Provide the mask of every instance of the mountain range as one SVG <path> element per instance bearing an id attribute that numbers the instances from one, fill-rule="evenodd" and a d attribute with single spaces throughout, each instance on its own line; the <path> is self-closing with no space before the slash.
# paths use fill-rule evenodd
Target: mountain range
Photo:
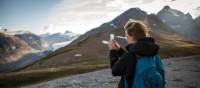
<path id="1" fill-rule="evenodd" d="M 59 46 L 60 47 L 55 48 L 51 45 L 64 42 L 69 42 L 71 41 L 79 35 L 68 31 L 67 31 L 63 34 L 59 33 L 53 34 L 39 35 L 41 36 L 32 33 L 30 32 L 19 31 L 13 32 L 14 31 L 10 32 L 8 31 L 6 32 L 0 32 L 0 72 L 7 72 L 17 70 L 25 67 L 36 62 L 37 61 L 41 59 L 50 53 L 54 50 L 58 49 L 67 45 L 66 43 Z"/>
<path id="2" fill-rule="evenodd" d="M 60 66 L 83 65 L 104 65 L 109 63 L 108 56 L 109 52 L 108 51 L 107 45 L 102 44 L 102 40 L 108 40 L 111 33 L 122 37 L 124 36 L 124 31 L 123 27 L 126 22 L 130 19 L 140 20 L 141 21 L 145 23 L 150 29 L 150 35 L 155 38 L 155 39 L 160 46 L 160 48 L 159 55 L 164 58 L 169 57 L 185 56 L 192 55 L 200 54 L 200 44 L 199 42 L 200 38 L 198 33 L 200 33 L 199 26 L 199 17 L 194 19 L 188 14 L 184 14 L 178 10 L 172 9 L 168 6 L 165 6 L 163 9 L 156 14 L 148 14 L 144 11 L 138 8 L 131 8 L 126 11 L 115 18 L 112 21 L 104 23 L 98 27 L 94 28 L 91 30 L 82 35 L 81 35 L 71 43 L 69 45 L 59 49 L 47 56 L 45 60 L 40 61 L 31 66 L 26 68 L 25 70 L 37 69 L 46 68 L 52 68 Z M 127 44 L 125 40 L 124 39 L 120 39 L 116 37 L 116 41 L 118 41 L 121 45 L 123 47 Z"/>
<path id="3" fill-rule="evenodd" d="M 49 45 L 49 49 L 54 51 L 55 50 L 59 48 L 63 47 L 68 44 L 65 42 L 69 42 L 75 39 L 79 36 L 79 34 L 73 33 L 69 31 L 65 31 L 65 33 L 58 33 L 50 34 L 48 33 L 40 35 L 42 41 L 44 41 Z"/>
<path id="4" fill-rule="evenodd" d="M 189 13 L 185 14 L 183 12 L 173 9 L 168 6 L 165 6 L 161 11 L 157 13 L 157 14 L 161 20 L 171 27 L 173 30 L 174 28 L 174 31 L 181 34 L 194 40 L 198 40 L 198 41 L 200 40 L 200 36 L 199 31 L 200 33 L 199 24 L 199 17 L 198 17 L 195 19 L 193 19 L 191 15 Z"/>
<path id="5" fill-rule="evenodd" d="M 15 36 L 2 33 L 0 33 L 0 64 L 4 64 L 9 63 L 15 61 L 17 61 L 19 58 L 27 53 L 29 52 L 27 51 L 31 51 L 31 49 L 26 42 Z"/>

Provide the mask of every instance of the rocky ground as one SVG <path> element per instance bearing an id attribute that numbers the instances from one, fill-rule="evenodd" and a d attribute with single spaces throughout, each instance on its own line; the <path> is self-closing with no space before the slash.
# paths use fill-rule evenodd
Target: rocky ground
<path id="1" fill-rule="evenodd" d="M 200 56 L 189 56 L 191 57 L 172 58 L 167 59 L 163 60 L 165 66 L 166 72 L 166 77 L 167 83 L 166 88 L 200 88 Z M 25 86 L 21 88 L 117 88 L 117 84 L 119 80 L 119 78 L 117 77 L 112 77 L 110 69 L 106 69 L 98 71 L 83 74 L 71 76 L 69 77 L 65 77 L 54 80 L 33 85 Z"/>

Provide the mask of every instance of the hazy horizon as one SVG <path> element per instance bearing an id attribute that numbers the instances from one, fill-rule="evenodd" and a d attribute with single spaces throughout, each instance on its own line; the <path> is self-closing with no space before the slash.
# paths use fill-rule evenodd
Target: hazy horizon
<path id="1" fill-rule="evenodd" d="M 200 2 L 197 0 L 13 0 L 1 0 L 0 3 L 0 10 L 3 14 L 0 14 L 0 28 L 7 28 L 13 31 L 16 30 L 23 30 L 30 31 L 37 34 L 41 34 L 49 32 L 50 33 L 63 32 L 67 30 L 70 31 L 77 33 L 82 34 L 100 25 L 105 22 L 107 22 L 113 19 L 117 16 L 125 11 L 130 8 L 138 7 L 145 11 L 149 13 L 156 13 L 164 7 L 162 6 L 169 5 L 171 8 L 179 10 L 185 13 L 189 13 L 195 18 L 200 15 Z"/>

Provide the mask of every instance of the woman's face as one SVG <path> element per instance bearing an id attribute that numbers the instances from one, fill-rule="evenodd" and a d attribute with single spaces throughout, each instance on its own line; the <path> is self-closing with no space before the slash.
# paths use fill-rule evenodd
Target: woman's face
<path id="1" fill-rule="evenodd" d="M 131 36 L 128 36 L 130 35 L 126 32 L 128 31 L 125 31 L 125 36 L 128 43 L 129 44 L 135 44 L 137 41 L 135 37 Z"/>

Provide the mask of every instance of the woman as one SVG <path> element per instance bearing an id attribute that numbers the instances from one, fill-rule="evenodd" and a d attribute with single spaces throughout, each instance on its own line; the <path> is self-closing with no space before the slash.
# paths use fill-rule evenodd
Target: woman
<path id="1" fill-rule="evenodd" d="M 140 65 L 137 65 L 137 61 L 141 59 L 138 58 L 149 56 L 156 56 L 158 52 L 159 47 L 155 42 L 155 40 L 151 37 L 149 37 L 148 28 L 143 23 L 139 21 L 129 20 L 124 27 L 125 29 L 125 34 L 128 44 L 124 49 L 120 47 L 120 45 L 114 40 L 110 40 L 108 45 L 110 52 L 110 61 L 112 73 L 113 76 L 121 76 L 121 79 L 119 83 L 118 88 L 138 88 L 138 84 L 140 87 L 141 85 L 145 87 L 143 88 L 149 88 L 147 84 L 146 86 L 145 83 L 139 83 L 138 78 L 138 77 L 142 78 L 142 76 L 138 76 L 139 74 L 136 75 L 135 71 L 136 72 L 140 71 Z M 162 73 L 159 73 L 159 79 L 164 80 L 164 72 L 162 69 Z M 155 88 L 161 88 L 159 85 Z M 151 86 L 150 88 L 154 88 L 156 87 Z M 143 64 L 143 61 L 141 61 L 139 62 Z M 154 63 L 148 63 L 150 64 L 154 65 Z M 148 72 L 150 71 L 146 72 L 144 73 L 150 73 Z M 144 81 L 145 80 L 142 80 L 142 82 Z M 137 79 L 137 80 L 135 79 L 136 77 Z M 136 70 L 137 67 L 137 71 Z"/>

